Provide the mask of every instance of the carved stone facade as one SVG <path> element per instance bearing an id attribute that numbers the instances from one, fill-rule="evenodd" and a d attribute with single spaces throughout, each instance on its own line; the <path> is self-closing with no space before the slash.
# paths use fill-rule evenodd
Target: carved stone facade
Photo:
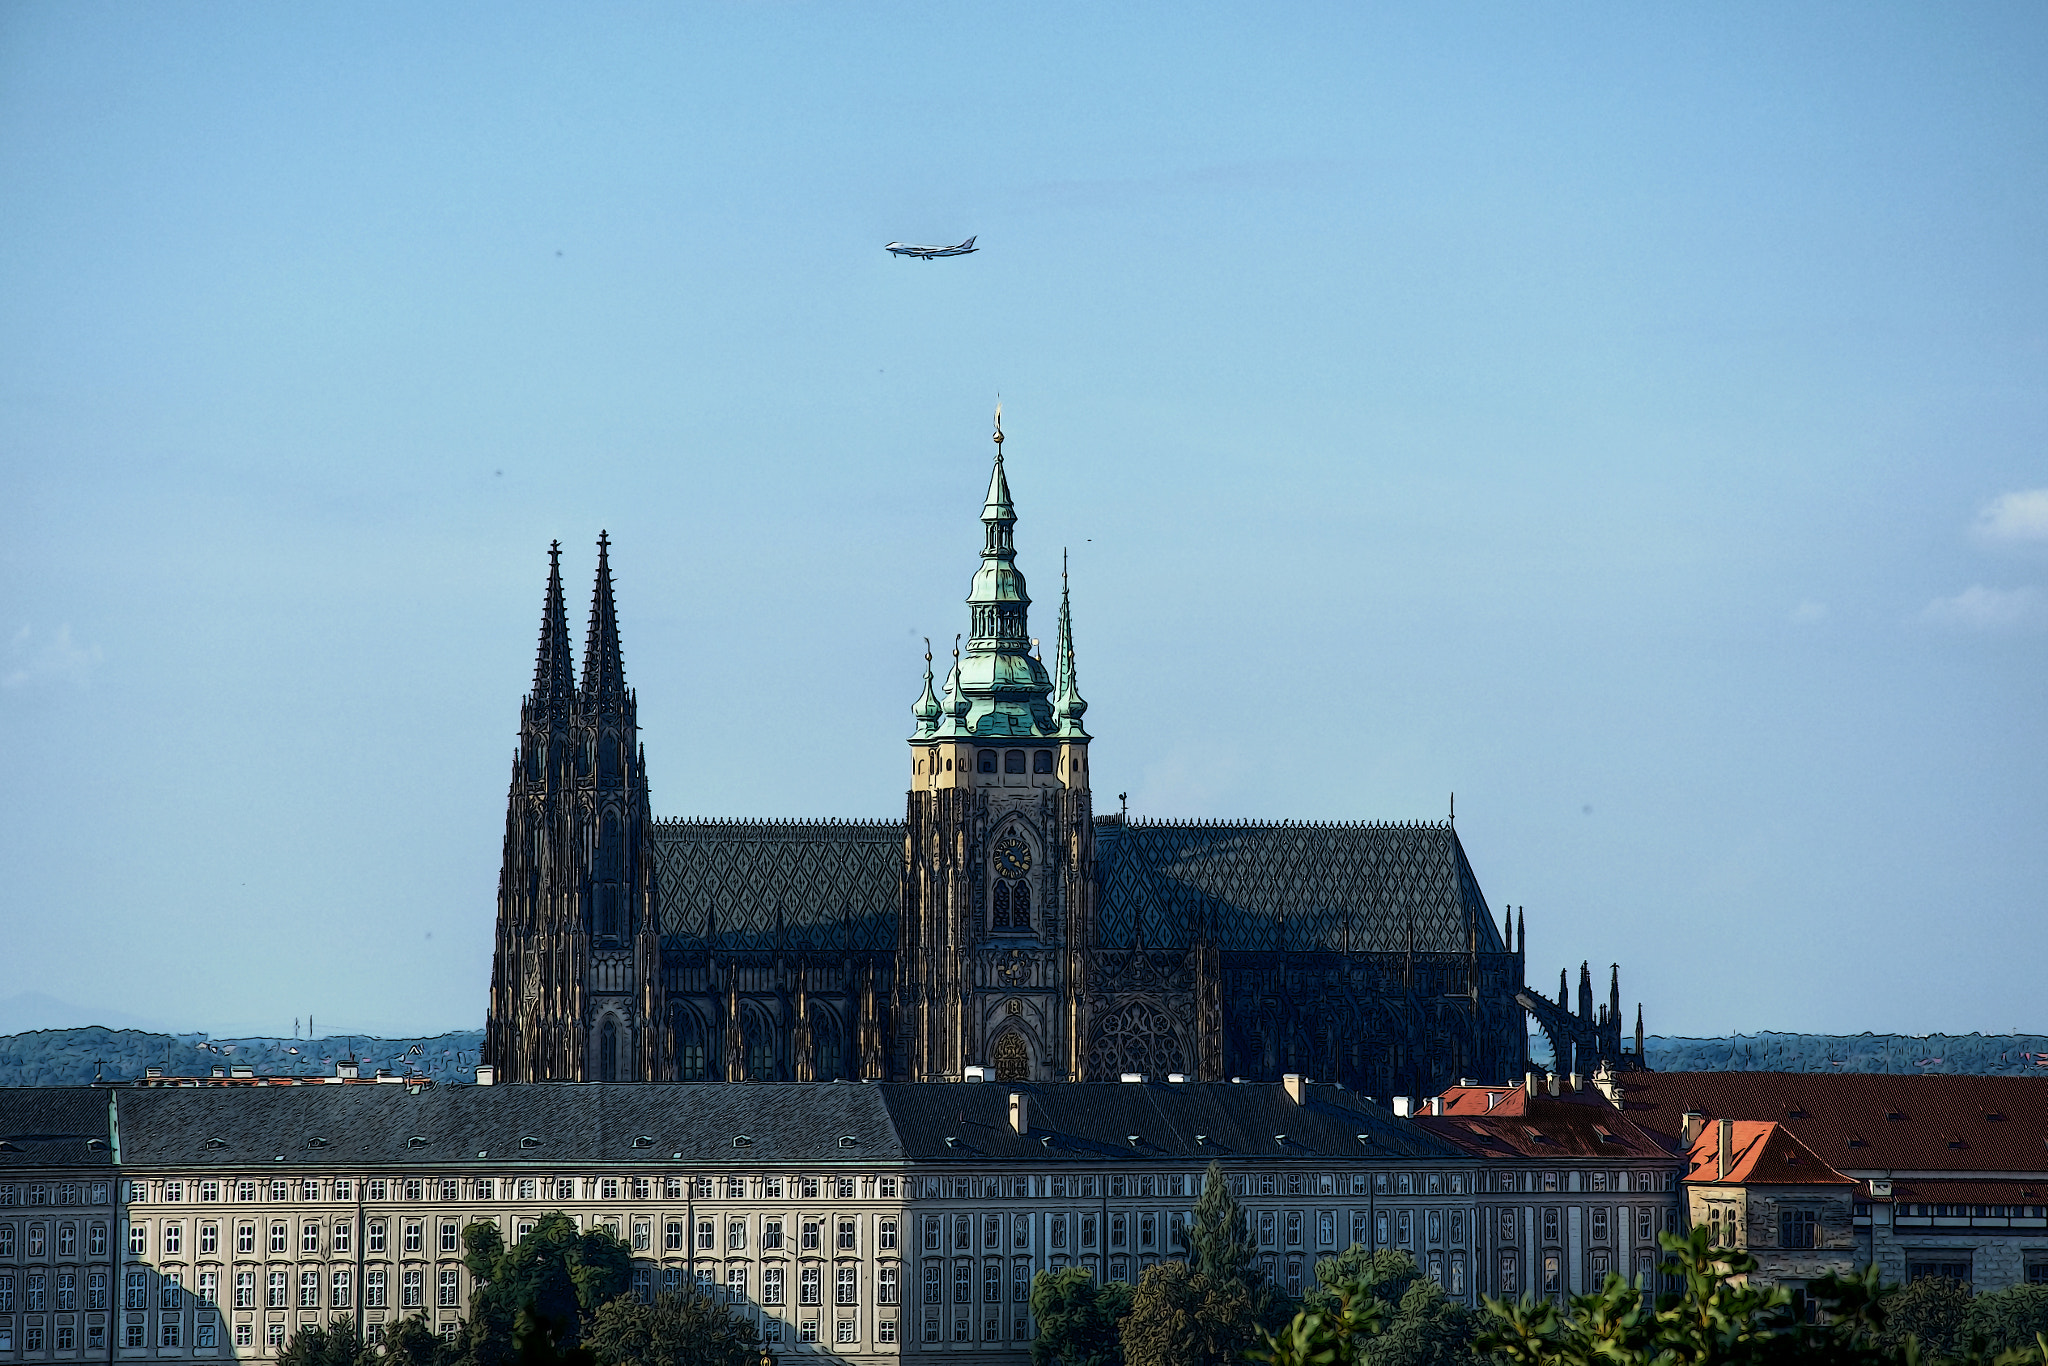
<path id="1" fill-rule="evenodd" d="M 1462 1078 L 1503 1083 L 1526 1070 L 1526 1012 L 1535 1011 L 1569 1067 L 1632 1066 L 1619 1041 L 1618 998 L 1595 1019 L 1584 987 L 1579 1017 L 1525 992 L 1523 938 L 1496 924 L 1451 823 L 1137 822 L 1095 812 L 1065 572 L 1050 666 L 1029 634 L 1029 594 L 1016 562 L 1014 511 L 998 432 L 966 635 L 939 687 L 929 651 L 915 718 L 905 818 L 899 822 L 651 820 L 632 695 L 624 686 L 603 543 L 583 687 L 572 687 L 558 569 L 551 571 L 534 692 L 526 699 L 509 809 L 486 1061 L 506 1080 L 832 1081 L 957 1079 L 979 1066 L 1004 1079 L 1055 1081 L 1181 1074 L 1200 1081 L 1310 1074 L 1378 1095 L 1428 1094 Z"/>

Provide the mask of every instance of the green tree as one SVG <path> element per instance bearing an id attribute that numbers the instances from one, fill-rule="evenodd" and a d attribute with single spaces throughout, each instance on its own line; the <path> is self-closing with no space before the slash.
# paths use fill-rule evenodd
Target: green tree
<path id="1" fill-rule="evenodd" d="M 1133 1295 L 1130 1311 L 1122 1321 L 1119 1334 L 1125 1366 L 1219 1366 L 1238 1361 L 1258 1336 L 1250 1296 L 1240 1279 L 1215 1279 L 1181 1262 L 1167 1262 L 1146 1268 Z"/>
<path id="2" fill-rule="evenodd" d="M 1877 1335 L 1882 1346 L 1901 1349 L 1909 1338 L 1917 1341 L 1921 1351 L 1944 1356 L 1956 1352 L 1963 1343 L 1963 1324 L 1973 1298 L 1969 1285 L 1951 1279 L 1930 1277 L 1914 1280 L 1887 1298 L 1885 1323 Z"/>
<path id="3" fill-rule="evenodd" d="M 327 1325 L 309 1324 L 300 1326 L 292 1335 L 278 1358 L 280 1366 L 369 1366 L 376 1361 L 375 1350 L 362 1337 L 351 1318 L 336 1317 Z"/>
<path id="4" fill-rule="evenodd" d="M 1376 1334 L 1356 1343 L 1357 1359 L 1372 1366 L 1471 1366 L 1477 1359 L 1472 1350 L 1477 1316 L 1451 1300 L 1436 1282 L 1427 1278 L 1408 1253 L 1387 1249 L 1371 1251 L 1355 1243 L 1345 1252 L 1319 1260 L 1316 1266 L 1317 1287 L 1305 1297 L 1304 1305 L 1329 1316 L 1340 1312 L 1345 1292 L 1373 1297 L 1382 1306 L 1383 1314 L 1375 1319 Z"/>
<path id="5" fill-rule="evenodd" d="M 649 1304 L 622 1295 L 599 1308 L 584 1331 L 583 1342 L 599 1366 L 754 1366 L 758 1359 L 758 1334 L 749 1320 L 703 1294 L 665 1294 Z"/>
<path id="6" fill-rule="evenodd" d="M 542 1216 L 517 1244 L 507 1248 L 495 1224 L 478 1222 L 464 1229 L 465 1263 L 479 1282 L 463 1339 L 466 1366 L 512 1366 L 536 1350 L 565 1351 L 578 1345 L 585 1324 L 600 1306 L 624 1293 L 630 1280 L 631 1254 L 625 1242 L 601 1229 L 580 1232 L 571 1217 L 557 1210 Z"/>
<path id="7" fill-rule="evenodd" d="M 1962 1340 L 1982 1342 L 1991 1351 L 2023 1349 L 2034 1344 L 2037 1336 L 2048 1335 L 2048 1285 L 2028 1284 L 1975 1296 L 1964 1311 L 1962 1326 Z"/>
<path id="8" fill-rule="evenodd" d="M 461 1350 L 438 1334 L 423 1314 L 415 1314 L 388 1325 L 385 1329 L 381 1344 L 381 1360 L 384 1366 L 452 1366 Z"/>
<path id="9" fill-rule="evenodd" d="M 1284 1292 L 1270 1282 L 1258 1267 L 1256 1249 L 1246 1215 L 1229 1192 L 1228 1180 L 1219 1162 L 1212 1161 L 1204 1176 L 1202 1190 L 1194 1206 L 1191 1226 L 1184 1238 L 1192 1269 L 1216 1283 L 1233 1282 L 1243 1287 L 1252 1307 L 1253 1320 L 1262 1328 L 1270 1330 L 1284 1324 L 1295 1310 Z"/>
<path id="10" fill-rule="evenodd" d="M 1031 1345 L 1032 1366 L 1124 1366 L 1118 1323 L 1131 1310 L 1132 1292 L 1129 1286 L 1115 1283 L 1100 1286 L 1086 1268 L 1074 1267 L 1039 1273 L 1032 1282 L 1030 1308 L 1039 1330 Z"/>

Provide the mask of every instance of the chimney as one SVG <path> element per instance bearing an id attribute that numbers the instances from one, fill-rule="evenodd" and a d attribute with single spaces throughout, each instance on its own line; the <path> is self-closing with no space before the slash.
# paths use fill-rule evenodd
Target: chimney
<path id="1" fill-rule="evenodd" d="M 983 1066 L 971 1065 L 963 1068 L 963 1081 L 968 1082 L 980 1083 L 992 1079 L 993 1069 Z"/>
<path id="2" fill-rule="evenodd" d="M 1700 1111 L 1688 1110 L 1682 1114 L 1680 1135 L 1682 1143 L 1689 1149 L 1697 1139 L 1703 1126 L 1704 1116 Z"/>
<path id="3" fill-rule="evenodd" d="M 210 1075 L 214 1078 L 224 1078 L 227 1074 L 227 1070 L 225 1066 L 219 1065 L 215 1065 L 210 1068 Z"/>
<path id="4" fill-rule="evenodd" d="M 1733 1164 L 1733 1119 L 1720 1119 L 1718 1123 L 1717 1146 L 1717 1180 L 1726 1180 Z"/>
<path id="5" fill-rule="evenodd" d="M 1534 1071 L 1525 1072 L 1524 1088 L 1526 1096 L 1532 1098 L 1538 1094 L 1539 1084 L 1539 1074 Z"/>
<path id="6" fill-rule="evenodd" d="M 254 1078 L 255 1074 L 254 1066 L 249 1064 L 232 1064 L 230 1068 L 230 1078 Z"/>
<path id="7" fill-rule="evenodd" d="M 1393 1096 L 1392 1101 L 1392 1108 L 1395 1116 L 1401 1118 L 1412 1118 L 1412 1098 L 1405 1096 Z"/>
<path id="8" fill-rule="evenodd" d="M 1283 1075 L 1283 1084 L 1287 1094 L 1296 1105 L 1305 1104 L 1307 1080 L 1302 1073 L 1288 1073 Z"/>
<path id="9" fill-rule="evenodd" d="M 1443 1100 L 1441 1095 L 1430 1097 L 1428 1102 L 1430 1115 L 1440 1117 L 1443 1113 Z"/>
<path id="10" fill-rule="evenodd" d="M 1548 1076 L 1548 1094 L 1553 1097 L 1559 1096 L 1560 1075 L 1552 1071 Z"/>
<path id="11" fill-rule="evenodd" d="M 1008 1097 L 1009 1125 L 1016 1134 L 1028 1136 L 1030 1130 L 1029 1097 L 1026 1093 L 1011 1091 Z"/>
<path id="12" fill-rule="evenodd" d="M 356 1059 L 351 1056 L 337 1061 L 335 1075 L 337 1079 L 346 1080 L 356 1080 L 359 1075 L 359 1066 Z"/>
<path id="13" fill-rule="evenodd" d="M 1608 1101 L 1618 1109 L 1624 1108 L 1625 1087 L 1608 1061 L 1603 1060 L 1592 1076 L 1592 1084 Z"/>
<path id="14" fill-rule="evenodd" d="M 1581 1074 L 1575 1071 L 1570 1074 L 1568 1079 L 1569 1083 L 1568 1094 L 1578 1094 L 1583 1088 L 1583 1079 Z"/>
<path id="15" fill-rule="evenodd" d="M 495 1066 L 482 1063 L 475 1068 L 475 1084 L 479 1086 L 492 1086 L 495 1082 Z"/>
<path id="16" fill-rule="evenodd" d="M 164 1069 L 160 1066 L 146 1066 L 144 1075 L 146 1079 L 159 1079 L 163 1077 L 164 1073 Z"/>

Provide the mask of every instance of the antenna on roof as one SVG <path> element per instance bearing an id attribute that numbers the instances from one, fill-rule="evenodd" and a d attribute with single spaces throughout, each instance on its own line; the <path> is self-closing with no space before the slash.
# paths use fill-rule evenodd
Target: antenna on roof
<path id="1" fill-rule="evenodd" d="M 1453 827 L 1455 823 L 1455 794 L 1454 791 L 1450 794 L 1449 815 L 1449 822 Z"/>

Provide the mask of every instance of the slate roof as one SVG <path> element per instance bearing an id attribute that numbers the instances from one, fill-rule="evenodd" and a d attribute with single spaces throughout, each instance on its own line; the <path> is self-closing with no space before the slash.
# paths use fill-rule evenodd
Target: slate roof
<path id="1" fill-rule="evenodd" d="M 679 946 L 727 951 L 793 949 L 887 951 L 896 948 L 898 900 L 905 836 L 901 822 L 728 820 L 655 820 L 650 834 L 663 936 Z"/>
<path id="2" fill-rule="evenodd" d="M 907 1155 L 918 1161 L 1020 1161 L 1035 1165 L 1125 1159 L 1243 1162 L 1251 1158 L 1283 1162 L 1317 1157 L 1459 1159 L 1466 1155 L 1355 1092 L 1327 1084 L 1308 1084 L 1305 1103 L 1297 1104 L 1280 1084 L 1082 1082 L 1054 1084 L 993 1083 L 942 1085 L 889 1084 L 880 1087 Z M 1030 1097 L 1029 1136 L 1019 1135 L 1009 1125 L 1008 1096 L 1014 1090 Z"/>
<path id="3" fill-rule="evenodd" d="M 1719 1123 L 1708 1123 L 1695 1140 L 1687 1157 L 1688 1171 L 1684 1179 L 1691 1184 L 1760 1185 L 1856 1185 L 1854 1181 L 1840 1173 L 1777 1121 L 1733 1120 L 1730 1168 L 1725 1178 L 1718 1173 Z"/>
<path id="4" fill-rule="evenodd" d="M 114 1160 L 107 1091 L 86 1087 L 0 1087 L 0 1170 L 53 1166 L 82 1167 L 111 1166 Z"/>
<path id="5" fill-rule="evenodd" d="M 1720 1118 L 1776 1120 L 1828 1163 L 1850 1170 L 2048 1172 L 2048 1077 L 1717 1072 L 1669 1073 L 1644 1072 L 1626 1074 L 1626 1113 L 1645 1128 L 1676 1138 L 1687 1110 L 1699 1111 L 1710 1122 Z"/>
<path id="6" fill-rule="evenodd" d="M 2048 1207 L 2048 1179 L 2032 1181 L 1927 1181 L 1915 1180 L 1894 1180 L 1890 1197 L 1872 1197 L 1867 1181 L 1860 1183 L 1859 1199 L 1886 1199 L 1898 1203 L 1991 1204 L 2024 1204 Z"/>
<path id="7" fill-rule="evenodd" d="M 1544 1092 L 1530 1097 L 1523 1088 L 1454 1087 L 1444 1093 L 1445 1114 L 1417 1116 L 1414 1123 L 1477 1156 L 1508 1159 L 1607 1158 L 1670 1158 L 1676 1155 L 1668 1144 L 1631 1121 L 1596 1091 L 1553 1097 Z"/>
<path id="8" fill-rule="evenodd" d="M 1105 948 L 1132 947 L 1141 917 L 1146 947 L 1185 948 L 1197 924 L 1218 948 L 1243 951 L 1300 950 L 1403 951 L 1411 945 L 1419 953 L 1465 953 L 1475 927 L 1481 952 L 1502 952 L 1505 946 L 1455 831 L 1448 823 L 1379 824 L 1138 821 L 1097 825 L 1099 938 Z"/>
<path id="9" fill-rule="evenodd" d="M 851 1085 L 552 1084 L 431 1087 L 413 1093 L 405 1086 L 139 1090 L 119 1092 L 123 1166 L 268 1166 L 275 1170 L 472 1162 L 481 1157 L 542 1171 L 561 1164 L 669 1162 L 677 1152 L 692 1163 L 889 1162 L 904 1156 L 875 1087 Z M 744 1149 L 733 1144 L 741 1135 L 753 1140 Z"/>

